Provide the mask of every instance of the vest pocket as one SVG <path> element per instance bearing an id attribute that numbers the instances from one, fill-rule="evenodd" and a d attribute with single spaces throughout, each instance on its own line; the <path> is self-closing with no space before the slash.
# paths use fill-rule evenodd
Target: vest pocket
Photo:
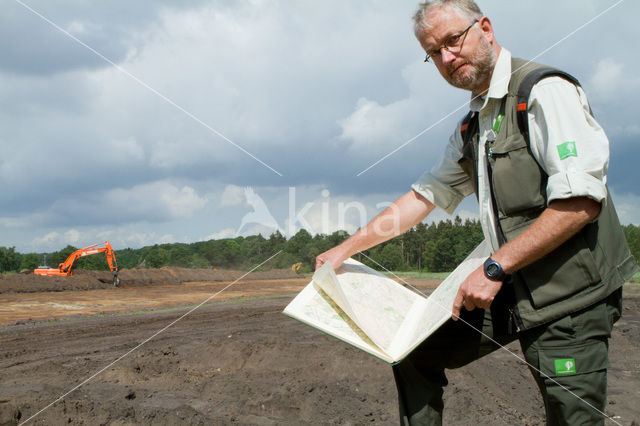
<path id="1" fill-rule="evenodd" d="M 503 216 L 508 216 L 514 213 L 529 209 L 546 204 L 544 196 L 540 191 L 547 185 L 542 185 L 543 176 L 538 165 L 529 153 L 526 142 L 521 135 L 517 134 L 500 141 L 491 147 L 489 154 L 489 163 L 491 167 L 491 177 L 493 190 L 499 212 Z"/>
<path id="2" fill-rule="evenodd" d="M 581 291 L 600 282 L 601 277 L 592 254 L 582 234 L 578 233 L 558 248 L 537 261 L 521 269 L 518 274 L 529 291 L 534 309 L 539 309 L 564 299 L 568 298 Z"/>

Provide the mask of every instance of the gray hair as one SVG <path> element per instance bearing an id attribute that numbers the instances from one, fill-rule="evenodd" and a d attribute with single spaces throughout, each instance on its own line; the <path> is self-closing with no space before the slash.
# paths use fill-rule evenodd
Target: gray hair
<path id="1" fill-rule="evenodd" d="M 430 0 L 418 5 L 418 9 L 413 17 L 414 25 L 414 34 L 418 37 L 421 32 L 432 27 L 426 20 L 426 16 L 431 9 L 438 8 L 449 8 L 457 13 L 461 17 L 467 19 L 470 23 L 476 20 L 480 20 L 483 16 L 483 14 L 474 0 Z"/>

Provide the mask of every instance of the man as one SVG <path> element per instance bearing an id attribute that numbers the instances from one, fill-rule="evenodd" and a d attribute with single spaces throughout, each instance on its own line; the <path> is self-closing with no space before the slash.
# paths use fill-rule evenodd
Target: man
<path id="1" fill-rule="evenodd" d="M 455 130 L 439 164 L 415 183 L 413 188 L 345 242 L 316 257 L 316 268 L 328 260 L 336 269 L 345 259 L 402 233 L 419 223 L 437 206 L 451 214 L 462 199 L 474 192 L 478 198 L 482 228 L 493 254 L 462 283 L 454 303 L 452 319 L 393 369 L 398 391 L 402 424 L 441 424 L 446 368 L 460 367 L 518 338 L 542 395 L 549 424 L 603 424 L 606 401 L 606 371 L 608 365 L 608 337 L 621 311 L 622 285 L 638 268 L 627 246 L 606 187 L 608 139 L 591 114 L 585 94 L 575 79 L 568 75 L 516 59 L 496 41 L 491 22 L 472 0 L 435 0 L 421 4 L 414 18 L 416 38 L 448 84 L 471 92 L 470 112 Z M 533 84 L 527 99 L 518 99 L 518 92 L 528 82 Z M 543 79 L 530 79 L 536 73 Z"/>

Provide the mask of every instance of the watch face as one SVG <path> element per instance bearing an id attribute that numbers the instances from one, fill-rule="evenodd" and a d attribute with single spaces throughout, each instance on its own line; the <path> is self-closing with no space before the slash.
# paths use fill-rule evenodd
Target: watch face
<path id="1" fill-rule="evenodd" d="M 494 276 L 498 275 L 499 271 L 499 269 L 497 265 L 495 264 L 489 264 L 487 267 L 487 272 L 490 276 Z"/>

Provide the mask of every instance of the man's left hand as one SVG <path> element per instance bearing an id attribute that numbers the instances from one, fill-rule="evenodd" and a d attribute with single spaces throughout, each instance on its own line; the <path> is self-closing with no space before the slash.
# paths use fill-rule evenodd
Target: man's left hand
<path id="1" fill-rule="evenodd" d="M 476 308 L 486 309 L 490 307 L 491 303 L 502 286 L 502 282 L 490 280 L 485 274 L 482 265 L 468 276 L 466 280 L 461 284 L 453 304 L 452 315 L 452 320 L 458 320 L 462 307 L 470 311 Z"/>

